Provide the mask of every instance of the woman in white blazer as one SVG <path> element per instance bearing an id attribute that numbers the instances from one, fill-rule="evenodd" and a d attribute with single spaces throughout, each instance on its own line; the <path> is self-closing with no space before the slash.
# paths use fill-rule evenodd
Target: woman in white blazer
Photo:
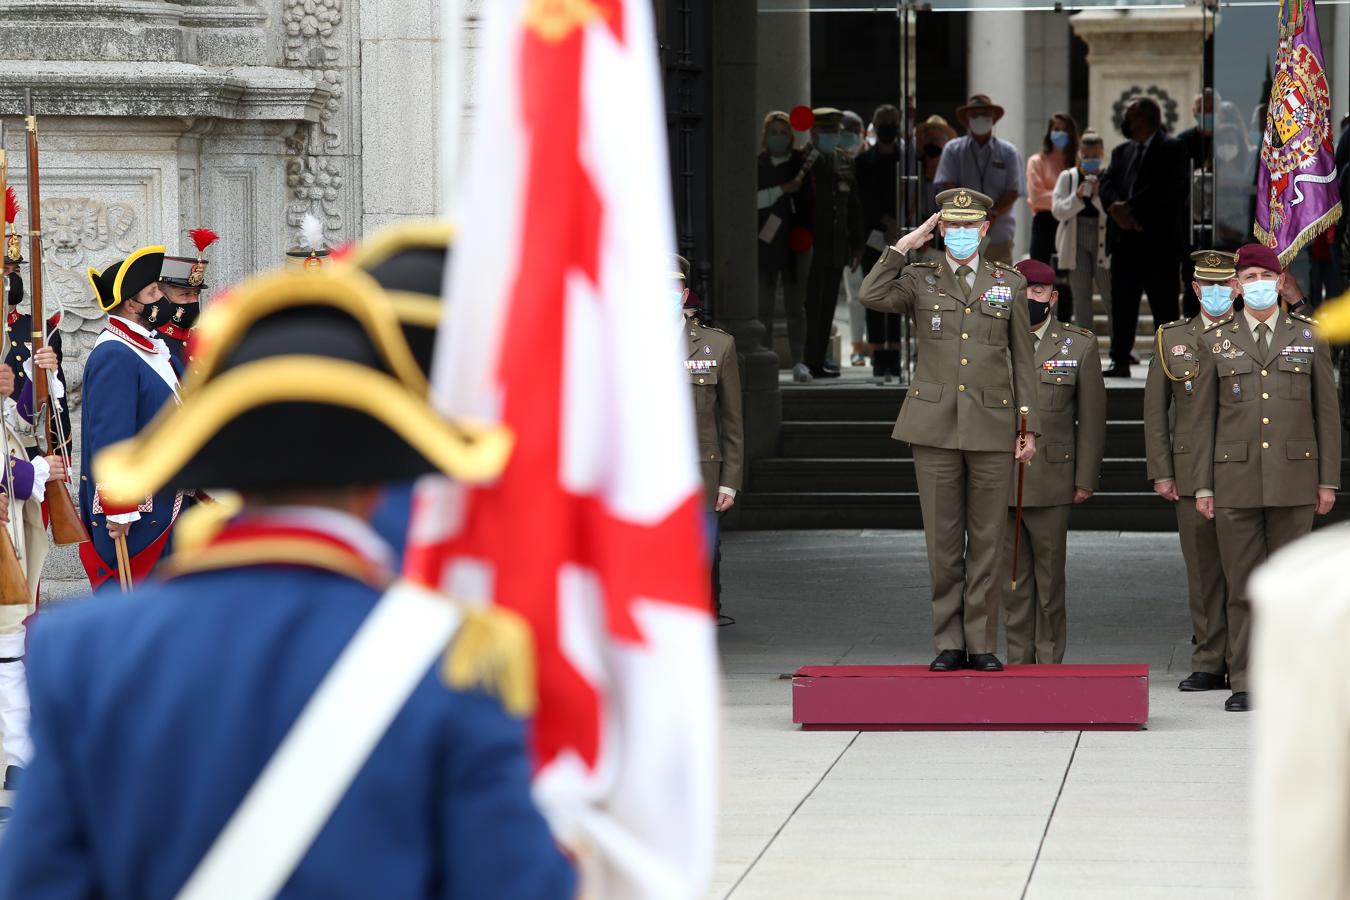
<path id="1" fill-rule="evenodd" d="M 1101 295 L 1108 317 L 1107 335 L 1110 333 L 1111 291 L 1106 239 L 1107 214 L 1100 200 L 1098 179 L 1104 164 L 1104 143 L 1097 133 L 1088 130 L 1080 139 L 1080 164 L 1061 172 L 1053 192 L 1051 212 L 1058 223 L 1055 241 L 1059 267 L 1068 271 L 1074 303 L 1073 318 L 1079 327 L 1094 331 L 1092 295 L 1094 287 Z"/>

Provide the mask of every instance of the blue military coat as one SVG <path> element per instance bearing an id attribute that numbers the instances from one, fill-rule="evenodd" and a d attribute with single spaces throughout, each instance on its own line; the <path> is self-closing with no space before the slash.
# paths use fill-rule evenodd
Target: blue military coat
<path id="1" fill-rule="evenodd" d="M 114 603 L 85 602 L 47 612 L 34 628 L 27 657 L 36 755 L 0 846 L 0 897 L 39 900 L 92 897 L 156 900 L 175 896 L 241 801 L 314 691 L 383 591 L 351 573 L 273 559 L 270 563 L 176 575 Z M 392 723 L 279 896 L 290 898 L 571 898 L 576 877 L 529 797 L 530 770 L 522 721 L 509 717 L 492 696 L 447 688 L 433 665 Z M 168 569 L 191 567 L 185 553 Z"/>
<path id="2" fill-rule="evenodd" d="M 82 546 L 82 560 L 95 590 L 106 583 L 116 584 L 116 552 L 106 527 L 106 512 L 91 473 L 93 459 L 104 447 L 129 438 L 144 428 L 166 403 L 175 402 L 178 372 L 165 345 L 128 321 L 112 315 L 86 362 L 82 414 L 82 468 L 79 499 L 82 518 L 92 544 Z M 182 505 L 173 489 L 164 489 L 139 506 L 140 519 L 132 524 L 126 543 L 136 577 L 143 577 L 170 548 L 168 532 Z"/>
<path id="3" fill-rule="evenodd" d="M 371 524 L 383 539 L 393 549 L 395 559 L 401 564 L 406 552 L 415 482 L 409 481 L 395 484 L 385 485 L 382 489 L 383 493 L 372 515 Z"/>

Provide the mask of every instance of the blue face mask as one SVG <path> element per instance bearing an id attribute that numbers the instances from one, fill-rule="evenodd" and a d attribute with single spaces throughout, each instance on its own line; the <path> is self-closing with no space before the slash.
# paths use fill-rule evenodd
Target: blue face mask
<path id="1" fill-rule="evenodd" d="M 849 151 L 858 147 L 862 141 L 858 134 L 851 132 L 846 132 L 840 135 L 839 142 L 839 147 L 845 151 Z"/>
<path id="2" fill-rule="evenodd" d="M 767 136 L 766 141 L 766 146 L 770 154 L 774 156 L 781 156 L 786 154 L 790 146 L 791 138 L 789 135 L 776 134 Z"/>
<path id="3" fill-rule="evenodd" d="M 1101 171 L 1102 161 L 1100 158 L 1083 158 L 1080 163 L 1082 170 L 1088 174 L 1096 174 Z"/>
<path id="4" fill-rule="evenodd" d="M 1278 300 L 1277 282 L 1273 280 L 1263 280 L 1246 283 L 1242 285 L 1244 304 L 1247 308 L 1258 311 L 1262 311 L 1271 308 Z"/>
<path id="5" fill-rule="evenodd" d="M 1229 286 L 1217 284 L 1207 284 L 1201 286 L 1200 302 L 1206 313 L 1213 317 L 1217 318 L 1227 313 L 1232 306 L 1232 291 Z"/>
<path id="6" fill-rule="evenodd" d="M 947 250 L 953 258 L 960 260 L 968 259 L 977 252 L 980 242 L 980 229 L 976 227 L 956 227 L 948 226 L 944 234 L 944 238 Z"/>
<path id="7" fill-rule="evenodd" d="M 839 134 L 826 134 L 822 133 L 817 135 L 815 141 L 817 148 L 821 153 L 830 154 L 837 148 L 839 141 Z"/>
<path id="8" fill-rule="evenodd" d="M 1049 134 L 1050 141 L 1056 149 L 1063 150 L 1068 146 L 1070 137 L 1068 132 L 1060 130 L 1052 130 Z"/>

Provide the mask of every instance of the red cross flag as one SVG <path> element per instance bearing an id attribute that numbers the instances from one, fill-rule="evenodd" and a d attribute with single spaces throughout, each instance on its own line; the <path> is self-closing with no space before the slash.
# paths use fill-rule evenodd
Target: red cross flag
<path id="1" fill-rule="evenodd" d="M 439 406 L 451 416 L 505 423 L 514 432 L 515 448 L 501 479 L 487 487 L 425 482 L 416 498 L 407 574 L 466 601 L 503 604 L 526 616 L 535 633 L 540 706 L 532 727 L 536 798 L 560 841 L 578 853 L 586 895 L 609 897 L 700 897 L 710 880 L 716 808 L 717 666 L 691 405 L 678 346 L 682 322 L 669 294 L 669 253 L 673 247 L 664 121 L 650 0 L 499 0 L 485 5 L 475 135 L 457 202 L 460 229 L 433 381 Z"/>

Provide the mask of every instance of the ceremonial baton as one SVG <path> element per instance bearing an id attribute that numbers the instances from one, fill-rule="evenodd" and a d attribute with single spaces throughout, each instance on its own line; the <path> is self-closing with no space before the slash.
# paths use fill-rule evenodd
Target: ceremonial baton
<path id="1" fill-rule="evenodd" d="M 1020 528 L 1022 517 L 1024 483 L 1026 462 L 1019 462 L 1013 550 L 1011 587 L 1015 591 L 1018 580 L 1018 567 L 1020 543 Z M 1028 407 L 1023 406 L 1019 408 L 1020 422 L 1017 447 L 1019 451 L 1024 447 L 1027 430 Z"/>

